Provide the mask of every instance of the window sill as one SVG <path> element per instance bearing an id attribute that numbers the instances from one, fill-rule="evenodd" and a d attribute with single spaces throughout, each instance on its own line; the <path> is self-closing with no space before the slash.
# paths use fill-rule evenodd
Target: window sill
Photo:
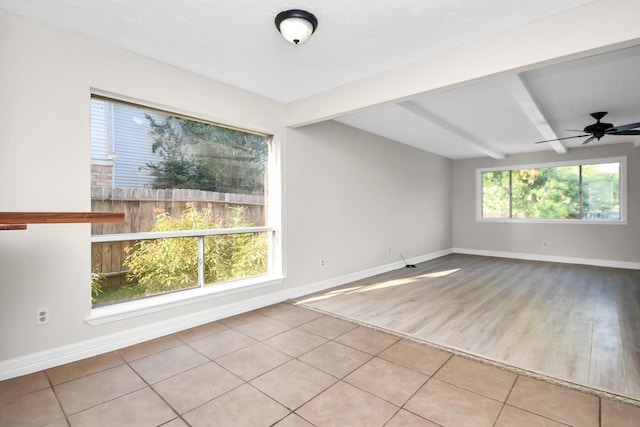
<path id="1" fill-rule="evenodd" d="M 284 276 L 273 274 L 218 284 L 195 289 L 174 292 L 100 307 L 92 308 L 90 316 L 86 318 L 85 322 L 93 326 L 105 324 L 161 311 L 173 308 L 205 301 L 224 296 L 268 286 L 276 285 L 282 283 Z"/>
<path id="2" fill-rule="evenodd" d="M 601 225 L 627 225 L 627 220 L 591 220 L 569 219 L 546 219 L 536 218 L 538 219 L 530 218 L 477 218 L 475 222 L 494 223 L 519 223 L 542 224 L 578 224 Z"/>

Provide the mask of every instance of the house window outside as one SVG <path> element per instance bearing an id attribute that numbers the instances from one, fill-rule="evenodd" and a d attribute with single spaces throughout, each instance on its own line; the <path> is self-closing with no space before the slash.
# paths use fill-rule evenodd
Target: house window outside
<path id="1" fill-rule="evenodd" d="M 624 179 L 626 161 L 624 158 L 602 159 L 587 162 L 580 162 L 526 166 L 515 169 L 478 169 L 479 194 L 478 221 L 552 221 L 597 222 L 624 223 L 626 217 L 625 210 L 626 203 Z"/>
<path id="2" fill-rule="evenodd" d="M 95 96 L 91 99 L 92 210 L 125 212 L 124 224 L 92 224 L 92 303 L 95 307 L 193 289 L 214 289 L 223 284 L 226 289 L 235 284 L 239 286 L 251 279 L 255 281 L 274 273 L 275 228 L 268 223 L 267 190 L 273 139 L 268 135 L 226 127 L 191 118 Z"/>

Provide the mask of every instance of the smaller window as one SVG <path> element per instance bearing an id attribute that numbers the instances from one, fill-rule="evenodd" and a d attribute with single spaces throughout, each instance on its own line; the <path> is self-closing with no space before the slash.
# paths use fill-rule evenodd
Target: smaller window
<path id="1" fill-rule="evenodd" d="M 596 160 L 590 162 L 535 165 L 514 169 L 487 169 L 479 170 L 478 182 L 480 183 L 478 216 L 480 220 L 578 220 L 584 222 L 622 222 L 625 218 L 624 167 L 627 161 L 623 158 Z"/>

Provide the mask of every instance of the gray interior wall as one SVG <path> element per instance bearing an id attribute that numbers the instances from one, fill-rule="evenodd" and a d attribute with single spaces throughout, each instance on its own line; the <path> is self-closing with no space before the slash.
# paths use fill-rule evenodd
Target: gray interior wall
<path id="1" fill-rule="evenodd" d="M 453 245 L 456 249 L 482 251 L 494 251 L 515 254 L 528 254 L 532 256 L 571 258 L 580 259 L 586 262 L 598 260 L 631 262 L 636 263 L 640 262 L 640 173 L 640 150 L 629 144 L 604 145 L 573 149 L 567 154 L 559 155 L 552 151 L 510 156 L 507 160 L 481 159 L 457 160 L 453 162 Z M 492 223 L 476 221 L 476 169 L 480 168 L 497 167 L 611 157 L 627 156 L 628 221 L 626 225 L 563 223 Z"/>
<path id="2" fill-rule="evenodd" d="M 451 160 L 376 136 L 336 122 L 332 121 L 287 131 L 286 208 L 288 243 L 287 258 L 288 280 L 292 286 L 325 279 L 400 261 L 400 255 L 411 258 L 451 248 L 451 189 L 450 180 Z"/>

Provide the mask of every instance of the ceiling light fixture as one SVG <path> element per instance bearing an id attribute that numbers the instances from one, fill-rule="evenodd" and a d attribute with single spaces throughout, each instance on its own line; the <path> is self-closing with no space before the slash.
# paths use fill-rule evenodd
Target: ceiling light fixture
<path id="1" fill-rule="evenodd" d="M 287 41 L 297 45 L 306 41 L 311 36 L 318 26 L 318 20 L 312 13 L 302 10 L 293 9 L 281 12 L 275 17 L 275 24 L 277 29 Z"/>

